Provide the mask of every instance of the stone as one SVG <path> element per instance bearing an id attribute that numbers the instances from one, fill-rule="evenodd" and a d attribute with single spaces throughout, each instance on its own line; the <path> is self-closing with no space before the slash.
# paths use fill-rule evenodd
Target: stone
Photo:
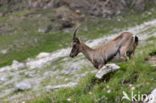
<path id="1" fill-rule="evenodd" d="M 51 31 L 52 27 L 53 26 L 49 25 L 45 28 L 40 28 L 39 27 L 38 32 L 43 33 L 47 33 Z"/>
<path id="2" fill-rule="evenodd" d="M 120 68 L 118 65 L 114 64 L 107 64 L 101 68 L 97 73 L 95 77 L 98 79 L 101 79 L 106 75 L 112 72 L 119 70 Z"/>
<path id="3" fill-rule="evenodd" d="M 156 0 L 153 0 L 153 3 L 156 4 Z"/>
<path id="4" fill-rule="evenodd" d="M 156 88 L 150 93 L 152 94 L 148 95 L 149 99 L 148 97 L 149 101 L 147 100 L 145 100 L 145 102 L 148 101 L 147 103 L 156 103 Z"/>
<path id="5" fill-rule="evenodd" d="M 13 60 L 10 70 L 11 68 L 16 70 L 20 68 L 23 68 L 25 66 L 24 63 L 21 63 L 15 60 Z"/>
<path id="6" fill-rule="evenodd" d="M 5 15 L 2 13 L 0 13 L 0 17 L 3 17 Z"/>
<path id="7" fill-rule="evenodd" d="M 78 11 L 74 12 L 69 8 L 65 6 L 62 6 L 56 9 L 56 16 L 54 18 L 58 20 L 59 20 L 61 26 L 60 29 L 69 28 L 73 26 L 78 22 L 84 21 L 85 20 L 85 16 L 84 18 L 79 12 L 81 11 L 77 10 Z"/>
<path id="8" fill-rule="evenodd" d="M 0 80 L 0 82 L 6 82 L 8 79 L 5 77 L 1 77 Z"/>
<path id="9" fill-rule="evenodd" d="M 72 100 L 69 98 L 66 100 L 69 102 Z"/>
<path id="10" fill-rule="evenodd" d="M 26 90 L 31 89 L 31 85 L 27 82 L 19 82 L 21 83 L 17 83 L 15 86 L 15 91 L 22 91 Z"/>
<path id="11" fill-rule="evenodd" d="M 46 91 L 49 92 L 50 92 L 57 89 L 62 88 L 68 88 L 66 87 L 70 88 L 73 87 L 77 85 L 77 83 L 69 82 L 71 83 L 59 85 L 54 86 L 50 86 L 50 85 L 46 87 Z"/>
<path id="12" fill-rule="evenodd" d="M 133 2 L 134 8 L 135 10 L 139 12 L 144 11 L 146 4 L 145 0 L 136 0 Z"/>
<path id="13" fill-rule="evenodd" d="M 2 54 L 6 54 L 8 51 L 8 49 L 4 49 L 0 51 Z"/>
<path id="14" fill-rule="evenodd" d="M 42 58 L 46 57 L 50 55 L 50 53 L 42 52 L 38 54 L 37 57 L 38 58 Z"/>

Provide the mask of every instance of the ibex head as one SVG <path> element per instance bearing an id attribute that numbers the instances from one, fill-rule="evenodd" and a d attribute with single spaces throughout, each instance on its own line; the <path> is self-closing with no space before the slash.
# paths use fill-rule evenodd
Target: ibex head
<path id="1" fill-rule="evenodd" d="M 70 53 L 70 57 L 72 57 L 72 58 L 78 55 L 80 51 L 80 41 L 76 36 L 76 32 L 77 34 L 78 27 L 77 27 L 74 32 L 73 35 L 72 49 Z"/>

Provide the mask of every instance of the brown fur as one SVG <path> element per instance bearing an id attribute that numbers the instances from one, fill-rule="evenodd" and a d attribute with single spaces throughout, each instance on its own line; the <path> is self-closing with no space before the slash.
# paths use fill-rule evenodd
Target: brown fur
<path id="1" fill-rule="evenodd" d="M 109 42 L 94 49 L 93 49 L 89 47 L 83 42 L 79 40 L 76 36 L 76 34 L 77 28 L 74 32 L 72 47 L 72 50 L 70 54 L 71 57 L 74 57 L 78 55 L 78 53 L 82 52 L 85 56 L 94 66 L 94 67 L 98 69 L 103 67 L 106 63 L 112 60 L 117 54 L 125 61 L 127 61 L 129 56 L 130 59 L 131 57 L 131 55 L 135 53 L 134 52 L 138 43 L 139 42 L 135 40 L 136 37 L 138 41 L 138 39 L 135 35 L 128 32 L 125 32 L 120 35 L 114 39 Z"/>

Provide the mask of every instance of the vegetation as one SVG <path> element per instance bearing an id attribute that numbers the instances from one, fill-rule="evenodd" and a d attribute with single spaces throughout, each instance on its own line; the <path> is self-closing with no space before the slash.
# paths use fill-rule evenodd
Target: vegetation
<path id="1" fill-rule="evenodd" d="M 150 57 L 151 54 L 154 55 L 156 54 L 156 37 L 150 37 L 145 45 L 139 45 L 136 52 L 134 57 L 126 63 L 121 63 L 117 64 L 122 68 L 120 70 L 108 76 L 102 80 L 95 79 L 95 74 L 90 74 L 85 76 L 85 78 L 81 80 L 77 86 L 73 88 L 64 88 L 54 91 L 50 93 L 44 93 L 42 96 L 36 97 L 31 100 L 26 101 L 26 103 L 88 103 L 130 103 L 126 100 L 121 101 L 122 96 L 124 90 L 130 97 L 132 90 L 136 94 L 150 94 L 151 90 L 155 88 L 156 82 L 156 69 L 149 64 L 146 60 Z M 0 67 L 5 66 L 11 64 L 13 60 L 21 61 L 25 61 L 28 57 L 35 57 L 38 53 L 43 52 L 52 52 L 62 48 L 68 47 L 71 42 L 73 28 L 69 28 L 61 31 L 53 29 L 48 33 L 44 33 L 38 32 L 38 28 L 44 28 L 49 25 L 57 25 L 57 21 L 49 21 L 53 18 L 55 10 L 32 11 L 26 10 L 16 12 L 12 13 L 0 18 L 0 27 L 4 27 L 5 32 L 0 35 L 0 50 L 7 49 L 7 53 L 5 54 L 0 53 Z M 152 6 L 154 8 L 148 8 L 145 12 L 141 13 L 128 14 L 118 16 L 111 18 L 107 18 L 91 17 L 86 15 L 87 20 L 81 24 L 81 29 L 77 35 L 84 41 L 90 40 L 118 32 L 124 30 L 128 27 L 132 27 L 142 23 L 156 18 L 156 7 Z M 155 32 L 156 27 L 152 27 L 144 31 L 140 32 L 140 34 Z M 56 68 L 63 69 L 59 64 L 63 58 L 61 58 L 55 61 Z M 44 81 L 43 85 L 49 84 L 51 78 Z M 84 70 L 95 69 L 92 67 L 83 67 Z M 0 89 L 8 88 L 15 84 L 12 84 Z M 20 93 L 22 92 L 17 92 L 9 95 L 9 96 Z M 46 70 L 51 69 L 49 66 L 43 69 Z M 29 90 L 24 93 L 29 95 Z M 35 93 L 30 92 L 30 95 L 35 94 Z M 64 31 L 69 30 L 69 33 Z M 64 82 L 61 79 L 60 82 Z M 85 30 L 85 28 L 89 30 Z M 20 78 L 22 79 L 26 77 Z"/>

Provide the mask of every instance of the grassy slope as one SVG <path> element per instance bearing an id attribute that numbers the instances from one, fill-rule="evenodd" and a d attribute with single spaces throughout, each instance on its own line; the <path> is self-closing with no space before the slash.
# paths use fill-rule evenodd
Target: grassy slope
<path id="1" fill-rule="evenodd" d="M 7 25 L 9 29 L 10 28 L 13 28 L 17 30 L 14 32 L 9 32 L 0 35 L 0 50 L 7 49 L 9 51 L 5 54 L 1 54 L 0 52 L 0 67 L 11 64 L 13 60 L 23 61 L 29 57 L 33 57 L 37 55 L 39 53 L 43 51 L 47 52 L 51 52 L 61 48 L 69 46 L 71 42 L 72 33 L 67 33 L 60 31 L 62 32 L 54 32 L 53 30 L 50 32 L 45 34 L 43 33 L 39 33 L 38 30 L 40 28 L 44 28 L 48 25 L 50 24 L 54 24 L 54 26 L 57 22 L 56 21 L 52 22 L 50 20 L 54 14 L 55 10 L 37 11 L 22 10 L 24 11 L 19 11 L 5 16 L 0 18 L 0 22 L 1 22 L 0 26 L 2 27 Z M 86 40 L 93 39 L 109 34 L 119 31 L 121 28 L 125 28 L 130 26 L 134 26 L 155 18 L 156 14 L 155 9 L 156 11 L 156 9 L 153 5 L 154 9 L 148 8 L 146 12 L 138 14 L 132 14 L 134 15 L 128 14 L 128 13 L 122 16 L 118 16 L 110 19 L 108 18 L 88 17 L 87 15 L 87 21 L 82 23 L 82 28 L 87 26 L 88 30 L 88 31 L 81 29 L 79 34 L 77 34 Z M 149 10 L 153 14 L 149 15 L 148 14 Z M 68 30 L 72 32 L 73 28 Z M 22 19 L 23 17 L 24 15 L 24 19 Z"/>
<path id="2" fill-rule="evenodd" d="M 45 95 L 45 93 L 42 97 L 38 97 L 33 100 L 27 101 L 27 103 L 68 103 L 70 102 L 66 99 L 71 99 L 70 103 L 130 103 L 129 101 L 125 100 L 121 101 L 122 96 L 123 96 L 122 92 L 125 91 L 130 97 L 132 90 L 133 86 L 135 88 L 133 93 L 138 94 L 146 94 L 150 93 L 151 90 L 155 88 L 156 84 L 156 76 L 155 67 L 151 67 L 149 63 L 144 60 L 148 58 L 150 53 L 156 53 L 156 38 L 151 38 L 153 39 L 148 41 L 154 41 L 151 43 L 147 43 L 147 44 L 143 46 L 139 46 L 133 59 L 125 63 L 121 63 L 119 64 L 121 68 L 120 70 L 109 76 L 105 78 L 106 82 L 97 80 L 94 78 L 95 74 L 93 75 L 87 75 L 84 80 L 83 78 L 79 83 L 77 87 L 71 88 L 60 89 L 60 90 Z M 141 51 L 142 53 L 139 52 Z"/>
<path id="3" fill-rule="evenodd" d="M 100 82 L 94 80 L 94 75 L 90 75 L 86 76 L 86 79 L 82 80 L 77 87 L 68 89 L 61 89 L 58 91 L 45 95 L 44 93 L 42 97 L 38 97 L 34 100 L 28 101 L 28 103 L 32 102 L 33 103 L 49 103 L 54 102 L 63 103 L 68 102 L 66 98 L 71 98 L 71 102 L 84 103 L 99 102 L 114 103 L 118 102 L 120 103 L 120 99 L 122 95 L 123 90 L 130 93 L 130 88 L 128 83 L 133 84 L 134 87 L 138 87 L 135 92 L 139 91 L 142 93 L 148 93 L 154 88 L 155 84 L 155 69 L 151 67 L 148 63 L 145 63 L 144 59 L 148 56 L 149 52 L 156 51 L 156 44 L 150 44 L 143 47 L 139 47 L 136 54 L 134 58 L 127 63 L 123 63 L 119 64 L 121 66 L 121 70 L 112 75 L 110 79 L 109 76 L 106 83 Z M 13 14 L 8 15 L 4 17 L 0 18 L 1 25 L 6 23 L 10 25 L 18 28 L 18 32 L 11 35 L 12 33 L 5 34 L 0 36 L 0 49 L 6 49 L 9 45 L 9 52 L 5 55 L 0 54 L 0 66 L 11 64 L 12 60 L 16 60 L 21 61 L 25 60 L 28 57 L 33 57 L 39 53 L 39 52 L 44 51 L 50 52 L 68 46 L 71 41 L 72 33 L 56 32 L 52 31 L 46 34 L 38 33 L 37 31 L 39 27 L 43 27 L 49 25 L 49 19 L 52 15 L 53 10 L 46 11 L 40 11 L 36 12 L 30 11 L 20 11 Z M 144 13 L 131 15 L 127 14 L 127 16 L 119 16 L 109 19 L 104 18 L 88 17 L 88 21 L 82 24 L 82 28 L 87 26 L 89 31 L 80 31 L 79 36 L 86 38 L 85 40 L 97 38 L 107 34 L 110 34 L 118 31 L 121 29 L 131 26 L 137 25 L 149 20 L 156 18 L 156 11 L 155 13 L 156 8 L 152 9 L 148 8 L 150 9 Z M 23 20 L 18 19 L 23 15 L 29 15 Z M 31 14 L 32 15 L 36 15 L 41 14 L 41 16 L 37 18 L 32 18 Z M 143 54 L 139 54 L 139 50 L 144 51 Z M 153 14 L 148 15 L 149 10 Z M 155 38 L 151 38 L 152 41 L 156 40 Z M 37 37 L 38 42 L 34 42 Z M 108 90 L 111 90 L 111 92 L 107 93 Z M 21 44 L 22 41 L 25 44 Z M 124 84 L 121 83 L 124 82 Z M 94 67 L 89 67 L 92 68 Z"/>
<path id="4" fill-rule="evenodd" d="M 156 78 L 155 67 L 152 67 L 149 63 L 144 60 L 148 58 L 150 53 L 155 53 L 156 51 L 156 38 L 152 37 L 147 41 L 151 41 L 146 44 L 146 45 L 138 47 L 135 56 L 129 61 L 125 63 L 119 63 L 121 69 L 113 74 L 112 74 L 105 78 L 105 80 L 99 81 L 94 78 L 95 74 L 91 75 L 87 75 L 84 79 L 82 79 L 76 87 L 72 88 L 65 88 L 52 92 L 48 94 L 43 94 L 43 96 L 34 98 L 33 100 L 26 101 L 26 103 L 68 103 L 70 102 L 66 99 L 71 99 L 70 103 L 130 103 L 129 101 L 125 100 L 121 101 L 122 96 L 123 96 L 122 92 L 125 91 L 130 97 L 132 90 L 133 86 L 135 88 L 133 93 L 138 94 L 147 94 L 149 93 L 155 88 L 156 84 Z M 112 21 L 114 20 L 121 17 L 117 17 L 110 20 L 111 22 L 109 23 L 114 23 L 112 26 L 113 29 L 114 24 L 118 28 L 124 28 L 124 24 L 127 24 L 126 28 L 128 26 L 136 25 L 131 22 L 128 24 L 126 23 L 127 19 L 129 21 L 134 20 L 136 24 L 140 24 L 145 20 L 153 19 L 151 17 L 155 17 L 154 13 L 149 17 L 150 16 L 142 17 L 140 19 L 139 15 L 145 15 L 143 14 L 135 14 L 128 17 L 124 17 L 121 23 L 121 25 L 117 26 L 117 24 Z M 89 33 L 87 31 L 86 37 L 91 39 L 101 36 L 102 36 L 102 33 L 111 33 L 116 31 L 112 31 L 108 30 L 112 27 L 108 24 L 108 22 L 101 19 L 104 22 L 98 23 L 101 25 L 98 25 L 90 23 L 86 24 L 88 25 L 92 28 L 98 28 L 94 31 L 91 30 L 93 29 L 90 29 L 92 33 L 90 34 L 94 34 L 100 33 L 97 35 L 92 35 L 88 37 Z M 108 28 L 104 28 L 104 25 L 108 25 Z M 80 35 L 84 35 L 82 34 L 86 32 L 80 32 Z M 152 28 L 150 29 L 154 29 L 156 28 Z M 107 24 L 104 23 L 107 22 Z M 126 19 L 125 21 L 123 20 Z M 149 31 L 144 31 L 147 32 Z M 92 68 L 94 67 L 89 67 Z M 107 82 L 102 82 L 105 81 Z"/>

